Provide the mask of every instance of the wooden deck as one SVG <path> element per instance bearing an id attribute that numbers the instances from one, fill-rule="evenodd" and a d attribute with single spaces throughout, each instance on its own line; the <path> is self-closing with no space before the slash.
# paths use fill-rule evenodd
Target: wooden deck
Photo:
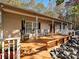
<path id="1" fill-rule="evenodd" d="M 21 59 L 52 59 L 49 52 L 51 49 L 59 47 L 60 45 L 66 42 L 67 42 L 68 38 L 67 36 L 56 36 L 52 38 L 48 38 L 44 37 L 37 40 L 33 40 L 28 42 L 22 43 L 21 44 L 21 51 L 22 49 L 21 54 Z M 23 52 L 24 49 L 25 52 Z M 23 55 L 22 56 L 22 54 L 23 54 Z"/>

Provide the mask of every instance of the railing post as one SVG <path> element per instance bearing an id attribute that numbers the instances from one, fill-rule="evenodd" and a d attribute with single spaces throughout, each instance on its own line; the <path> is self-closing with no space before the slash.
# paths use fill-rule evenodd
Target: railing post
<path id="1" fill-rule="evenodd" d="M 17 59 L 20 59 L 20 39 L 21 38 L 17 39 Z"/>
<path id="2" fill-rule="evenodd" d="M 13 40 L 13 59 L 15 59 L 15 51 L 16 53 L 15 48 L 15 40 Z"/>
<path id="3" fill-rule="evenodd" d="M 2 59 L 4 59 L 4 40 L 2 40 Z"/>
<path id="4" fill-rule="evenodd" d="M 8 40 L 8 59 L 10 59 L 10 40 Z"/>

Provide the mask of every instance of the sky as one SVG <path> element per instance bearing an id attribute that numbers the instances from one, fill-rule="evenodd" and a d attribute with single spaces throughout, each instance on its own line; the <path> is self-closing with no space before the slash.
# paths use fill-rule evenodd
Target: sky
<path id="1" fill-rule="evenodd" d="M 45 7 L 48 7 L 49 0 L 36 0 L 37 3 L 41 2 L 44 3 Z M 55 4 L 56 0 L 52 0 L 53 7 L 54 7 L 56 3 Z"/>
<path id="2" fill-rule="evenodd" d="M 46 8 L 47 7 L 48 7 L 49 0 L 34 0 L 37 2 L 35 3 L 40 3 L 40 2 L 44 4 Z M 54 7 L 56 4 L 56 0 L 51 0 L 53 5 L 52 7 Z M 22 2 L 26 2 L 31 0 L 19 0 Z"/>
<path id="3" fill-rule="evenodd" d="M 37 3 L 41 3 L 40 2 L 44 3 L 45 7 L 48 7 L 49 0 L 36 0 Z M 56 0 L 51 0 L 53 5 L 52 7 L 55 7 L 56 5 Z M 68 0 L 64 0 L 64 2 L 70 1 Z"/>
<path id="4" fill-rule="evenodd" d="M 46 6 L 44 7 L 48 7 L 49 0 L 34 0 L 37 2 L 35 3 L 40 3 L 40 2 L 44 4 Z M 56 6 L 56 0 L 51 0 L 53 5 L 51 6 L 54 7 Z M 28 1 L 30 0 L 20 0 L 24 2 Z M 69 0 L 64 0 L 65 2 Z"/>

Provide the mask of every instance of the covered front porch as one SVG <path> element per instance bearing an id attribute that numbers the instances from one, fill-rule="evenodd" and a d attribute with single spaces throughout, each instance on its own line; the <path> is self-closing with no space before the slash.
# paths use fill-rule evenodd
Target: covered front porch
<path id="1" fill-rule="evenodd" d="M 50 17 L 37 13 L 32 11 L 26 10 L 21 9 L 10 6 L 9 5 L 1 4 L 1 6 L 2 6 L 0 11 L 2 28 L 4 28 L 3 32 L 4 30 L 4 37 L 9 37 L 10 36 L 14 37 L 15 36 L 19 36 L 19 34 L 21 34 L 21 38 L 26 38 L 24 37 L 29 38 L 35 37 L 36 38 L 37 38 L 41 36 L 53 36 L 53 34 L 58 34 L 56 33 L 61 34 L 68 35 L 68 30 L 72 29 L 72 25 L 71 27 L 72 24 L 66 21 L 57 19 L 55 18 Z"/>

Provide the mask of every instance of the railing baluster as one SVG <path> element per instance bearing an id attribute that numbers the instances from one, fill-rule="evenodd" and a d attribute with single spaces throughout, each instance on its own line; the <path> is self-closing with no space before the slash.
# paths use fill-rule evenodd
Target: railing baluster
<path id="1" fill-rule="evenodd" d="M 20 39 L 21 38 L 17 39 L 17 59 L 20 59 Z"/>
<path id="2" fill-rule="evenodd" d="M 8 40 L 8 59 L 10 59 L 10 40 Z"/>
<path id="3" fill-rule="evenodd" d="M 2 59 L 4 59 L 4 41 L 2 41 Z"/>
<path id="4" fill-rule="evenodd" d="M 15 59 L 15 40 L 13 40 L 13 59 Z"/>

